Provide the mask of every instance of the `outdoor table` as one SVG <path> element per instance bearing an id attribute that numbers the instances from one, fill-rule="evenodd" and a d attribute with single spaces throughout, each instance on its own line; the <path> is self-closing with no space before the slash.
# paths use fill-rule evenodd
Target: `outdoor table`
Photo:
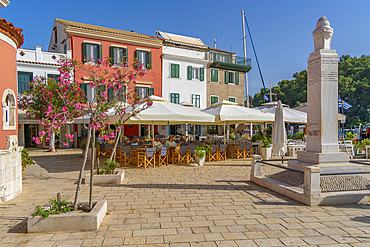
<path id="1" fill-rule="evenodd" d="M 307 149 L 305 144 L 288 144 L 287 147 L 289 154 L 291 157 L 295 158 L 296 154 L 296 151 L 303 150 Z"/>

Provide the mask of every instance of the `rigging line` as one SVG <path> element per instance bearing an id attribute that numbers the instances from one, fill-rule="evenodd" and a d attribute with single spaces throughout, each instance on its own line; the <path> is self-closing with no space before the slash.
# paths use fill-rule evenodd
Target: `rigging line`
<path id="1" fill-rule="evenodd" d="M 259 63 L 255 49 L 254 45 L 250 31 L 246 16 L 245 14 L 244 16 L 248 32 L 251 42 L 252 47 L 253 49 L 257 64 L 260 75 L 264 89 L 266 96 L 267 94 L 267 93 L 264 81 L 260 67 Z"/>

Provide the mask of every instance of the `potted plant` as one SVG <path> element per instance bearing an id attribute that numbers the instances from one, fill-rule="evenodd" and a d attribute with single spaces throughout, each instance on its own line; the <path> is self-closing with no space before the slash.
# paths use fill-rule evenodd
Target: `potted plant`
<path id="1" fill-rule="evenodd" d="M 199 166 L 203 166 L 205 161 L 206 156 L 209 155 L 210 151 L 212 151 L 212 147 L 208 146 L 204 147 L 197 147 L 195 150 L 195 161 Z"/>
<path id="2" fill-rule="evenodd" d="M 353 138 L 352 143 L 354 146 L 353 145 L 355 155 L 357 155 L 359 153 L 360 143 L 358 140 L 354 139 Z"/>
<path id="3" fill-rule="evenodd" d="M 33 159 L 30 157 L 28 152 L 26 148 L 23 148 L 22 153 L 21 151 L 22 165 L 22 176 L 24 173 L 27 165 L 30 165 L 34 163 Z"/>
<path id="4" fill-rule="evenodd" d="M 264 137 L 262 140 L 262 144 L 261 151 L 262 158 L 266 160 L 271 158 L 271 154 L 272 148 L 268 139 L 266 138 L 268 137 Z"/>
<path id="5" fill-rule="evenodd" d="M 99 167 L 99 163 L 98 161 L 97 168 L 97 169 L 94 175 L 94 184 L 121 184 L 124 178 L 124 170 L 116 171 L 115 170 L 118 165 L 119 167 L 119 165 L 115 160 L 107 159 L 104 163 L 104 167 L 102 168 Z M 85 177 L 85 183 L 88 184 L 90 183 L 90 173 L 87 173 Z"/>
<path id="6" fill-rule="evenodd" d="M 367 137 L 366 139 L 363 139 L 360 144 L 360 148 L 365 148 L 366 146 L 370 146 L 370 141 Z M 367 156 L 366 158 L 368 158 Z"/>

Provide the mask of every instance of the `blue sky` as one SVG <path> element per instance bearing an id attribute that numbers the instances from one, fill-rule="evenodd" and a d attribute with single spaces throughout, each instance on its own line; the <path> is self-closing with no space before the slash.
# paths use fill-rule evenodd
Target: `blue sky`
<path id="1" fill-rule="evenodd" d="M 10 0 L 10 5 L 5 8 L 0 8 L 0 17 L 12 22 L 15 26 L 23 28 L 23 33 L 25 37 L 24 48 L 34 48 L 34 46 L 43 46 L 43 51 L 47 49 L 54 20 L 56 18 L 137 32 L 154 36 L 157 30 L 201 38 L 206 45 L 213 46 L 213 39 L 217 38 L 217 48 L 235 52 L 243 57 L 242 26 L 241 9 L 245 10 L 252 36 L 255 45 L 263 76 L 268 88 L 270 81 L 274 87 L 280 80 L 292 78 L 293 73 L 306 69 L 308 56 L 313 50 L 312 32 L 315 28 L 317 20 L 323 15 L 327 17 L 334 29 L 334 34 L 332 42 L 332 49 L 336 49 L 339 55 L 359 56 L 370 54 L 370 34 L 369 30 L 370 20 L 370 1 L 366 0 L 347 1 L 337 0 L 312 0 L 308 1 L 286 0 L 282 1 L 272 0 L 268 1 L 258 0 L 218 0 L 158 1 L 94 0 L 65 0 L 61 1 L 39 0 L 30 1 L 22 0 Z M 250 92 L 251 96 L 260 91 L 262 84 L 248 36 L 248 55 L 252 60 L 252 69 L 248 74 Z"/>

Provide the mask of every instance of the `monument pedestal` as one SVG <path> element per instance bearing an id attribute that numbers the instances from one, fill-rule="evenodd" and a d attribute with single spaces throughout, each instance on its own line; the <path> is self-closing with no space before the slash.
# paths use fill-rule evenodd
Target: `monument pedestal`
<path id="1" fill-rule="evenodd" d="M 349 156 L 346 152 L 324 153 L 318 153 L 303 151 L 298 151 L 297 154 L 297 160 L 292 161 L 292 160 L 288 162 L 288 167 L 298 170 L 303 171 L 305 167 L 310 166 L 316 166 L 320 168 L 322 173 L 346 172 L 357 171 L 361 171 L 361 165 L 357 164 L 353 164 L 349 163 Z"/>

